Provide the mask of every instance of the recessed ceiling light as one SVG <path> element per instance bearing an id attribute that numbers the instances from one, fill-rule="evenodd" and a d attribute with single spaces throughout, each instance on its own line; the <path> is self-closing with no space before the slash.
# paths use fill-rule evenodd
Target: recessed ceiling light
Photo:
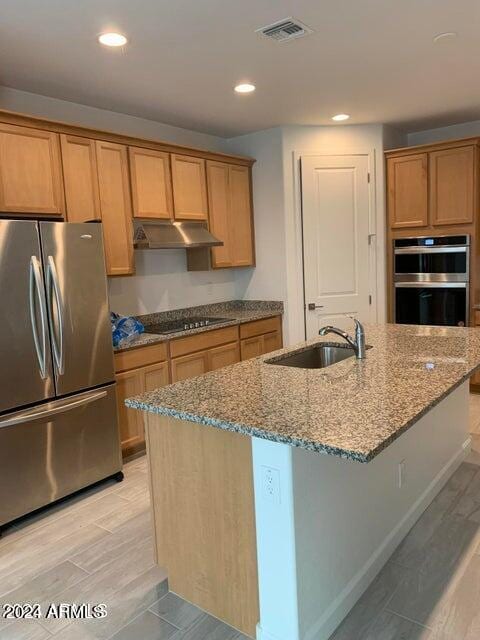
<path id="1" fill-rule="evenodd" d="M 98 40 L 101 44 L 111 47 L 119 47 L 124 46 L 127 42 L 127 38 L 122 34 L 114 32 L 103 33 L 103 34 L 99 35 Z"/>
<path id="2" fill-rule="evenodd" d="M 350 115 L 342 113 L 342 114 L 333 115 L 332 120 L 337 121 L 344 121 L 349 119 L 350 117 Z"/>
<path id="3" fill-rule="evenodd" d="M 250 93 L 254 91 L 255 91 L 255 85 L 248 83 L 243 83 L 236 85 L 234 88 L 235 92 L 243 94 Z"/>
<path id="4" fill-rule="evenodd" d="M 443 42 L 448 41 L 446 40 L 451 40 L 457 37 L 457 33 L 455 32 L 443 32 L 445 33 L 436 34 L 438 35 L 434 36 L 433 41 L 434 43 Z"/>

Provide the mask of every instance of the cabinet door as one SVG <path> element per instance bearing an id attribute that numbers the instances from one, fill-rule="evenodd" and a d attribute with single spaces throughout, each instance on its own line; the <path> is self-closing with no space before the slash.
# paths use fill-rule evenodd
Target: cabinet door
<path id="1" fill-rule="evenodd" d="M 388 210 L 390 227 L 396 229 L 428 226 L 428 205 L 427 152 L 419 154 L 388 158 L 387 162 L 388 184 Z"/>
<path id="2" fill-rule="evenodd" d="M 58 135 L 51 132 L 0 123 L 0 211 L 4 212 L 64 215 L 64 199 Z"/>
<path id="3" fill-rule="evenodd" d="M 127 408 L 124 403 L 125 399 L 132 396 L 138 395 L 144 392 L 144 374 L 142 369 L 137 369 L 121 373 L 116 375 L 117 389 L 117 404 L 120 436 L 122 451 L 123 455 L 129 455 L 142 449 L 145 444 L 144 429 L 142 412 Z"/>
<path id="4" fill-rule="evenodd" d="M 282 348 L 282 342 L 281 335 L 279 331 L 274 331 L 263 336 L 264 344 L 264 349 L 263 353 L 268 353 L 276 350 Z"/>
<path id="5" fill-rule="evenodd" d="M 129 153 L 132 189 L 133 216 L 140 218 L 167 219 L 173 218 L 173 203 L 169 153 L 135 147 L 129 147 Z"/>
<path id="6" fill-rule="evenodd" d="M 209 349 L 208 353 L 208 370 L 212 371 L 236 363 L 240 361 L 240 353 L 239 344 L 236 342 Z"/>
<path id="7" fill-rule="evenodd" d="M 68 222 L 84 222 L 101 219 L 100 204 L 95 146 L 95 141 L 87 138 L 62 134 L 60 138 L 66 203 L 66 214 Z"/>
<path id="8" fill-rule="evenodd" d="M 249 266 L 254 264 L 254 249 L 250 184 L 250 173 L 248 167 L 229 165 L 229 172 L 230 196 L 230 232 L 232 240 L 233 262 L 233 266 Z"/>
<path id="9" fill-rule="evenodd" d="M 208 220 L 208 215 L 207 192 L 206 179 L 205 160 L 201 158 L 172 154 L 171 159 L 172 178 L 175 218 L 187 220 Z"/>
<path id="10" fill-rule="evenodd" d="M 171 360 L 172 374 L 172 382 L 176 382 L 204 374 L 208 371 L 208 351 L 201 351 L 196 353 L 185 355 Z"/>
<path id="11" fill-rule="evenodd" d="M 150 365 L 143 368 L 144 378 L 144 389 L 146 392 L 155 390 L 156 389 L 168 385 L 170 381 L 168 362 L 162 362 L 156 364 Z"/>
<path id="12" fill-rule="evenodd" d="M 429 153 L 430 189 L 430 201 L 431 221 L 433 225 L 452 225 L 473 222 L 474 212 L 475 172 L 475 146 L 440 150 Z"/>
<path id="13" fill-rule="evenodd" d="M 233 266 L 234 257 L 232 244 L 235 240 L 231 226 L 230 213 L 229 165 L 219 162 L 207 161 L 207 174 L 210 229 L 213 235 L 224 242 L 223 246 L 212 248 L 212 266 L 216 268 Z"/>
<path id="14" fill-rule="evenodd" d="M 263 335 L 253 337 L 241 340 L 241 361 L 245 360 L 262 355 L 264 352 L 264 344 Z"/>
<path id="15" fill-rule="evenodd" d="M 133 252 L 133 235 L 131 201 L 128 170 L 127 151 L 125 146 L 97 140 L 96 145 L 100 199 L 104 238 L 107 275 L 127 275 L 134 273 Z"/>

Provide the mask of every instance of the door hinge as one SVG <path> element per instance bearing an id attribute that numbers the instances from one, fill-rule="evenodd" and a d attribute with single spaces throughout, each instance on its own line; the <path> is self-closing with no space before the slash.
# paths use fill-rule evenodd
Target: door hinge
<path id="1" fill-rule="evenodd" d="M 368 172 L 367 175 L 367 180 L 369 184 L 371 179 L 370 176 L 370 172 Z"/>
<path id="2" fill-rule="evenodd" d="M 372 295 L 369 295 L 369 305 L 372 305 Z"/>

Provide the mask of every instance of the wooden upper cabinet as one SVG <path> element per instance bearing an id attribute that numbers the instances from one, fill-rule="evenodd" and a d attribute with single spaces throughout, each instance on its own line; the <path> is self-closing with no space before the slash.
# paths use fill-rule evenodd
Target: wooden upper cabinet
<path id="1" fill-rule="evenodd" d="M 64 215 L 64 199 L 58 134 L 43 130 L 0 123 L 0 211 L 5 212 L 50 215 Z"/>
<path id="2" fill-rule="evenodd" d="M 101 214 L 95 145 L 95 140 L 62 134 L 60 135 L 66 205 L 66 214 L 68 222 L 84 222 L 101 219 Z"/>
<path id="3" fill-rule="evenodd" d="M 173 189 L 174 211 L 175 218 L 182 220 L 208 220 L 207 188 L 206 177 L 205 160 L 197 157 L 174 154 L 171 154 L 171 161 L 172 179 Z"/>
<path id="4" fill-rule="evenodd" d="M 432 225 L 453 225 L 473 222 L 474 215 L 475 187 L 475 146 L 443 149 L 429 153 L 430 202 L 431 220 Z"/>
<path id="5" fill-rule="evenodd" d="M 250 180 L 250 173 L 247 167 L 208 161 L 207 166 L 207 178 L 208 188 L 210 229 L 214 235 L 224 242 L 224 246 L 212 248 L 212 264 L 213 268 L 244 266 L 254 265 L 254 251 Z"/>
<path id="6" fill-rule="evenodd" d="M 252 216 L 251 194 L 250 187 L 250 173 L 248 168 L 243 166 L 229 165 L 229 171 L 231 206 L 230 219 L 231 227 L 233 254 L 233 266 L 249 266 L 254 264 L 254 250 Z"/>
<path id="7" fill-rule="evenodd" d="M 428 157 L 426 153 L 387 158 L 388 186 L 388 207 L 390 227 L 396 229 L 415 227 L 424 227 L 428 225 L 428 181 L 427 177 Z"/>
<path id="8" fill-rule="evenodd" d="M 171 175 L 170 168 L 170 155 L 166 153 L 137 147 L 129 147 L 129 152 L 131 179 L 133 212 L 134 217 L 160 219 L 169 219 L 174 217 Z"/>
<path id="9" fill-rule="evenodd" d="M 234 240 L 230 222 L 230 208 L 229 165 L 223 163 L 207 161 L 207 175 L 210 229 L 213 235 L 224 243 L 223 246 L 216 247 L 212 249 L 212 266 L 217 268 L 222 267 L 232 267 L 234 262 L 233 247 L 232 245 Z"/>
<path id="10" fill-rule="evenodd" d="M 134 273 L 133 248 L 133 233 L 131 199 L 129 183 L 127 148 L 123 145 L 97 140 L 96 147 L 101 213 L 104 235 L 107 275 L 127 275 Z"/>

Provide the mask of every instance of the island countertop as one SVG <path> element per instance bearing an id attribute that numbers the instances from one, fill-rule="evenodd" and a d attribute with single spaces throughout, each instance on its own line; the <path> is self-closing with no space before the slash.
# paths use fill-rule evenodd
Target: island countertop
<path id="1" fill-rule="evenodd" d="M 324 453 L 363 462 L 370 461 L 447 395 L 470 377 L 480 366 L 480 328 L 449 328 L 385 324 L 381 325 L 365 325 L 366 341 L 369 346 L 365 360 L 347 359 L 323 369 L 301 369 L 267 363 L 285 354 L 302 350 L 318 342 L 334 343 L 331 337 L 319 338 L 181 382 L 126 400 L 129 407 Z"/>

